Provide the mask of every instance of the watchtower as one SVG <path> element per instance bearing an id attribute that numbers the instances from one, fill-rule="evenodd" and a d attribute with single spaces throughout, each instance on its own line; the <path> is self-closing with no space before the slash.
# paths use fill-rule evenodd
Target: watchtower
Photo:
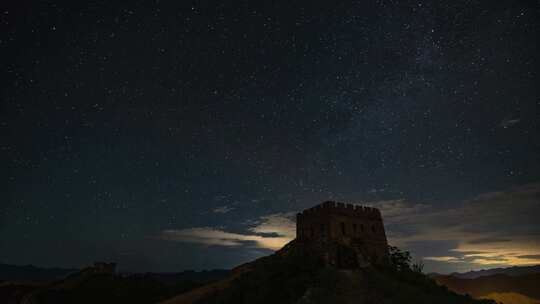
<path id="1" fill-rule="evenodd" d="M 375 208 L 329 201 L 328 201 L 305 210 L 297 214 L 297 240 L 305 242 L 325 242 L 330 241 L 347 246 L 352 247 L 362 255 L 365 260 L 376 263 L 387 261 L 388 257 L 388 246 L 383 223 L 380 211 Z"/>

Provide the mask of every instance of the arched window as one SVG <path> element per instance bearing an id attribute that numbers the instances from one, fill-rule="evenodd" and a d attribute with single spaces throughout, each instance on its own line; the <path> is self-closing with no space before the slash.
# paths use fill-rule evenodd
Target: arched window
<path id="1" fill-rule="evenodd" d="M 341 229 L 342 235 L 346 235 L 345 223 L 343 222 L 341 222 Z"/>

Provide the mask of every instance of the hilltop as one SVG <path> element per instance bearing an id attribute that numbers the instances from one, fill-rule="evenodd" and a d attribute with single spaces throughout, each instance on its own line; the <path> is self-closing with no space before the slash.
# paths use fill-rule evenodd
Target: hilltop
<path id="1" fill-rule="evenodd" d="M 186 304 L 191 303 L 204 304 L 227 303 L 281 303 L 285 304 L 330 303 L 389 303 L 453 303 L 457 304 L 474 303 L 494 303 L 488 300 L 475 300 L 468 296 L 459 295 L 448 290 L 414 268 L 407 259 L 407 255 L 399 251 L 394 252 L 392 265 L 359 267 L 347 269 L 325 265 L 325 261 L 314 249 L 310 243 L 295 240 L 274 254 L 240 266 L 234 269 L 229 277 L 214 283 L 198 288 L 165 301 L 161 304 Z"/>

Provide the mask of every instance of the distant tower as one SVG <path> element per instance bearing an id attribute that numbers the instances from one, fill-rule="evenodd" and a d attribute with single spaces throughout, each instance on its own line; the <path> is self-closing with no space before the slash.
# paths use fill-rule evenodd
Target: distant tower
<path id="1" fill-rule="evenodd" d="M 341 245 L 353 249 L 357 256 L 357 260 L 359 264 L 366 263 L 385 263 L 388 259 L 388 245 L 380 211 L 374 208 L 328 201 L 297 214 L 297 230 L 296 232 L 297 240 L 301 242 L 327 244 L 329 243 Z M 325 253 L 329 260 L 329 264 L 340 264 L 340 254 L 331 251 Z M 328 250 L 328 247 L 321 246 L 324 250 Z"/>

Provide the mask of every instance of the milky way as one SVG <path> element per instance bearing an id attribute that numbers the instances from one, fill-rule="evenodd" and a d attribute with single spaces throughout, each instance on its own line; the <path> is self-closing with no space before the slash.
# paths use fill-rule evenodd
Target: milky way
<path id="1" fill-rule="evenodd" d="M 278 4 L 165 1 L 137 1 L 127 5 L 102 0 L 88 5 L 75 3 L 14 5 L 1 11 L 1 76 L 0 151 L 3 161 L 0 213 L 0 262 L 49 266 L 82 266 L 97 260 L 116 260 L 124 270 L 153 271 L 230 267 L 266 254 L 290 237 L 293 213 L 328 199 L 381 206 L 391 240 L 425 259 L 428 270 L 447 271 L 519 263 L 539 254 L 539 228 L 531 214 L 539 210 L 540 160 L 538 46 L 540 11 L 538 3 L 522 1 L 415 2 L 403 1 L 360 2 L 319 5 L 310 2 Z M 496 212 L 484 223 L 482 217 L 492 204 L 510 212 Z M 456 223 L 461 217 L 481 225 Z M 412 214 L 408 221 L 395 213 Z M 499 230 L 500 225 L 520 228 Z"/>

